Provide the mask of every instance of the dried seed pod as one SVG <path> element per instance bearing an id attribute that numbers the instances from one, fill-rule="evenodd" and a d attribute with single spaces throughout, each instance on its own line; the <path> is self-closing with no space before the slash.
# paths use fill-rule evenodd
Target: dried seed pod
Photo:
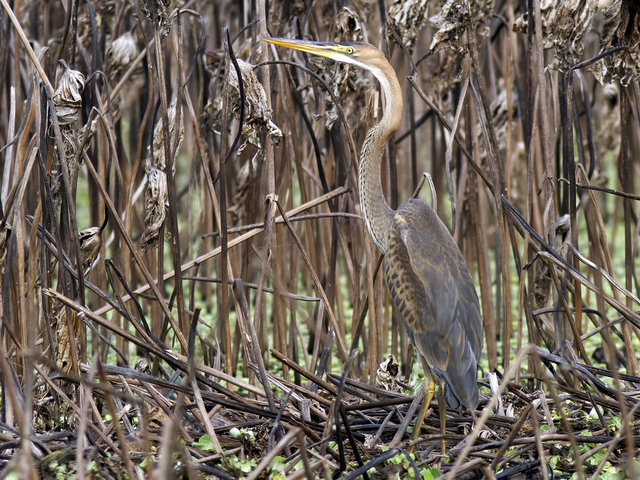
<path id="1" fill-rule="evenodd" d="M 133 36 L 129 31 L 122 35 L 110 43 L 106 50 L 105 68 L 109 79 L 116 79 L 120 77 L 122 73 L 126 70 L 139 53 L 137 45 Z"/>
<path id="2" fill-rule="evenodd" d="M 100 227 L 89 227 L 79 233 L 79 238 L 81 251 L 82 265 L 83 272 L 87 273 L 88 269 L 90 269 L 95 261 L 99 253 L 102 246 L 102 231 Z"/>
<path id="3" fill-rule="evenodd" d="M 142 236 L 141 248 L 143 252 L 157 246 L 159 231 L 164 223 L 166 216 L 166 208 L 168 204 L 168 193 L 167 178 L 165 173 L 166 167 L 164 128 L 163 121 L 161 117 L 154 128 L 153 149 L 153 155 L 148 156 L 145 163 L 145 169 L 147 173 L 148 181 L 145 197 L 145 230 Z M 168 108 L 167 115 L 169 129 L 168 133 L 170 142 L 174 140 L 179 105 L 174 100 Z M 175 149 L 174 160 L 178 152 L 184 133 L 184 124 L 182 115 L 180 115 L 180 124 L 177 145 L 171 149 Z M 175 161 L 174 161 L 172 174 L 175 171 Z"/>
<path id="4" fill-rule="evenodd" d="M 168 194 L 167 179 L 164 172 L 155 168 L 150 168 L 148 172 L 148 183 L 145 195 L 145 224 L 146 228 L 142 235 L 141 250 L 144 252 L 152 248 L 157 248 L 159 232 L 166 218 L 166 209 L 168 205 Z"/>
<path id="5" fill-rule="evenodd" d="M 64 60 L 60 60 L 58 66 L 56 73 L 56 89 L 53 95 L 53 100 L 58 121 L 62 125 L 70 124 L 78 120 L 80 109 L 82 106 L 82 93 L 84 86 L 85 77 L 82 73 L 69 67 Z"/>
<path id="6" fill-rule="evenodd" d="M 105 71 L 111 85 L 114 86 L 121 81 L 139 54 L 139 50 L 138 45 L 134 36 L 131 32 L 127 32 L 119 37 L 108 42 L 105 57 Z M 131 108 L 135 108 L 142 88 L 145 82 L 143 73 L 144 71 L 141 61 L 133 70 L 127 80 L 127 87 L 120 90 L 118 94 L 109 104 L 109 109 L 115 123 L 121 117 L 122 111 Z"/>

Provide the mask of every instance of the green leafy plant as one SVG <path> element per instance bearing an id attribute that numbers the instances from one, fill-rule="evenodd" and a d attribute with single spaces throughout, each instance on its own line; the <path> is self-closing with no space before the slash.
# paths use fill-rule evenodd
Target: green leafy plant
<path id="1" fill-rule="evenodd" d="M 284 480 L 285 474 L 284 470 L 286 465 L 284 458 L 280 456 L 276 456 L 270 466 L 266 470 L 266 477 L 262 477 L 271 480 Z"/>
<path id="2" fill-rule="evenodd" d="M 402 467 L 399 471 L 395 473 L 395 477 L 399 480 L 409 480 L 416 479 L 415 470 L 407 458 L 403 453 L 398 453 L 387 462 L 388 465 L 399 465 Z M 441 477 L 441 472 L 438 468 L 432 467 L 425 467 L 420 470 L 420 478 L 426 480 L 432 480 Z M 382 447 L 381 451 L 387 451 L 389 447 Z M 411 453 L 412 458 L 415 457 Z"/>
<path id="3" fill-rule="evenodd" d="M 250 429 L 244 428 L 239 429 L 234 427 L 228 432 L 231 436 L 240 440 L 246 441 L 252 444 L 255 442 L 255 434 Z"/>
<path id="4" fill-rule="evenodd" d="M 610 434 L 616 434 L 622 427 L 622 417 L 620 416 L 611 416 L 609 422 L 607 426 L 607 429 Z"/>
<path id="5" fill-rule="evenodd" d="M 68 466 L 65 464 L 58 464 L 58 462 L 54 460 L 48 464 L 48 470 L 52 473 L 56 480 L 64 480 L 70 477 L 72 471 L 68 470 Z"/>
<path id="6" fill-rule="evenodd" d="M 226 458 L 229 467 L 237 473 L 244 474 L 251 472 L 251 470 L 257 466 L 257 459 L 239 459 L 236 455 L 232 455 Z"/>
<path id="7" fill-rule="evenodd" d="M 192 442 L 192 446 L 206 452 L 213 452 L 214 450 L 214 446 L 209 435 L 205 434 L 206 435 L 201 436 L 197 442 Z"/>

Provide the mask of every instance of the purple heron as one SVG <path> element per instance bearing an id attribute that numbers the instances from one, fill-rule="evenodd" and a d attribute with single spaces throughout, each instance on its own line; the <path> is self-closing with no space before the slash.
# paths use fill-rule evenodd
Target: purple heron
<path id="1" fill-rule="evenodd" d="M 394 211 L 386 202 L 381 185 L 381 161 L 384 149 L 392 134 L 399 128 L 403 109 L 402 91 L 395 72 L 382 53 L 371 45 L 363 43 L 333 43 L 277 38 L 268 38 L 267 42 L 359 67 L 372 73 L 379 82 L 386 101 L 386 105 L 381 121 L 368 131 L 361 150 L 358 177 L 358 183 L 362 216 L 370 237 L 384 255 L 384 271 L 390 294 L 420 358 L 424 372 L 426 397 L 419 422 L 421 426 L 427 408 L 433 398 L 436 381 L 440 385 L 439 398 L 453 408 L 466 407 L 473 410 L 478 406 L 477 365 L 482 347 L 482 324 L 478 298 L 469 269 L 457 245 L 443 223 L 431 208 L 418 199 L 411 199 Z M 445 409 L 439 407 L 442 431 L 445 426 Z"/>

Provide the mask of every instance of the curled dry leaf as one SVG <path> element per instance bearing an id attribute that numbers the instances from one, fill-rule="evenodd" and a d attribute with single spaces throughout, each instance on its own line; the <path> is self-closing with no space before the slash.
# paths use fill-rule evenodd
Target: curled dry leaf
<path id="1" fill-rule="evenodd" d="M 164 223 L 166 216 L 166 209 L 168 205 L 168 193 L 167 178 L 165 173 L 166 167 L 165 145 L 163 119 L 159 119 L 154 129 L 153 146 L 153 155 L 149 155 L 145 162 L 145 168 L 147 175 L 147 188 L 145 194 L 145 230 L 142 235 L 141 250 L 144 252 L 157 246 L 159 231 Z M 178 113 L 182 109 L 175 99 L 167 109 L 167 117 L 169 125 L 169 144 L 174 141 Z M 180 115 L 180 124 L 177 145 L 171 145 L 171 149 L 174 153 L 174 160 L 172 164 L 172 174 L 175 174 L 175 160 L 184 135 L 183 115 Z"/>
<path id="2" fill-rule="evenodd" d="M 459 55 L 455 50 L 447 49 L 443 49 L 438 56 L 432 56 L 426 60 L 429 70 L 425 69 L 426 73 L 423 85 L 426 91 L 436 102 L 442 113 L 448 115 L 452 113 L 455 109 L 452 102 L 444 102 L 440 103 L 440 99 L 458 83 L 462 80 L 463 73 L 459 59 Z"/>
<path id="3" fill-rule="evenodd" d="M 79 113 L 82 106 L 82 93 L 84 86 L 85 77 L 82 73 L 69 67 L 64 60 L 60 60 L 58 66 L 56 73 L 56 88 L 53 96 L 53 100 L 58 121 L 62 125 L 73 123 L 79 118 Z"/>
<path id="4" fill-rule="evenodd" d="M 151 375 L 152 373 L 152 364 L 149 359 L 148 357 L 140 357 L 136 362 L 134 368 L 137 371 L 147 374 Z"/>
<path id="5" fill-rule="evenodd" d="M 478 0 L 471 5 L 469 0 L 448 0 L 441 2 L 440 12 L 428 19 L 431 25 L 439 30 L 433 36 L 430 48 L 433 53 L 440 51 L 439 55 L 432 55 L 427 61 L 427 76 L 423 84 L 428 95 L 434 98 L 439 98 L 451 90 L 455 84 L 460 82 L 462 78 L 462 70 L 460 64 L 460 56 L 467 53 L 467 40 L 465 34 L 469 24 L 475 25 L 475 33 L 486 36 L 489 32 L 488 26 L 492 17 L 492 0 Z M 445 114 L 453 108 L 450 104 L 445 104 L 440 107 Z"/>
<path id="6" fill-rule="evenodd" d="M 394 355 L 390 355 L 387 359 L 380 364 L 376 372 L 376 385 L 389 391 L 399 392 L 403 391 L 398 384 L 396 378 L 399 372 L 399 365 Z"/>
<path id="7" fill-rule="evenodd" d="M 244 112 L 244 120 L 242 134 L 245 139 L 238 152 L 239 155 L 248 143 L 262 149 L 258 136 L 258 131 L 265 129 L 276 145 L 280 143 L 282 133 L 275 123 L 271 120 L 273 112 L 267 103 L 266 94 L 262 85 L 258 80 L 250 63 L 237 59 L 242 77 L 245 97 Z M 238 77 L 235 67 L 231 67 L 229 71 L 229 85 L 233 92 L 231 96 L 232 109 L 237 119 L 239 118 L 240 110 L 240 93 Z"/>
<path id="8" fill-rule="evenodd" d="M 578 62 L 584 47 L 582 39 L 591 28 L 598 6 L 598 0 L 542 0 L 541 5 L 543 44 L 544 49 L 555 48 L 555 56 L 559 62 L 558 68 L 564 70 Z M 515 20 L 514 31 L 525 32 L 529 24 L 526 12 Z"/>
<path id="9" fill-rule="evenodd" d="M 276 145 L 280 143 L 282 136 L 282 132 L 272 120 L 273 110 L 268 106 L 266 94 L 262 85 L 255 75 L 253 65 L 237 58 L 243 82 L 243 87 L 245 99 L 244 106 L 244 116 L 242 130 L 244 141 L 238 150 L 238 156 L 249 144 L 262 151 L 262 147 L 259 138 L 259 131 L 266 131 Z M 222 126 L 223 102 L 223 95 L 217 95 L 214 101 L 208 103 L 205 107 L 205 122 L 208 128 L 213 131 L 220 131 Z M 240 103 L 241 99 L 237 73 L 234 65 L 229 66 L 228 84 L 230 91 L 229 99 L 231 110 L 237 120 L 240 116 Z M 218 74 L 218 65 L 222 57 L 209 52 L 206 56 L 207 70 L 216 78 Z"/>
<path id="10" fill-rule="evenodd" d="M 606 57 L 593 65 L 589 69 L 600 83 L 604 85 L 610 84 L 619 79 L 622 84 L 626 86 L 634 79 L 640 78 L 640 54 L 639 50 L 640 44 L 640 6 L 636 0 L 615 0 L 613 4 L 603 11 L 605 18 L 600 41 L 600 53 L 614 47 L 624 45 L 628 46 L 628 52 L 622 51 Z"/>
<path id="11" fill-rule="evenodd" d="M 361 101 L 365 92 L 371 88 L 368 78 L 361 69 L 352 67 L 343 63 L 334 63 L 330 69 L 324 69 L 329 77 L 326 82 L 337 98 L 341 98 L 353 124 L 357 124 L 362 119 L 363 113 L 358 106 L 365 103 Z M 363 30 L 357 14 L 351 9 L 343 7 L 337 16 L 332 30 L 337 31 L 333 41 L 340 42 L 360 42 L 364 40 Z M 325 127 L 330 131 L 338 117 L 338 108 L 330 95 L 325 95 Z"/>
<path id="12" fill-rule="evenodd" d="M 111 36 L 114 30 L 118 28 L 117 21 L 123 18 L 129 18 L 136 13 L 137 9 L 136 2 L 116 2 L 116 0 L 100 0 L 93 2 L 94 6 L 93 12 L 88 8 L 88 4 L 83 2 L 78 5 L 77 30 L 80 42 L 88 52 L 92 51 L 94 34 L 94 26 L 98 29 L 98 38 L 104 34 L 107 39 Z"/>
<path id="13" fill-rule="evenodd" d="M 6 222 L 0 222 L 0 252 L 4 252 L 7 246 L 7 242 L 9 238 L 12 231 L 12 228 L 10 224 Z M 0 254 L 0 259 L 2 256 Z"/>
<path id="14" fill-rule="evenodd" d="M 151 167 L 147 173 L 148 179 L 147 188 L 145 194 L 145 230 L 143 233 L 141 243 L 141 250 L 145 252 L 150 249 L 157 247 L 159 232 L 166 218 L 166 209 L 168 205 L 168 194 L 167 179 L 164 172 L 156 168 Z"/>
<path id="15" fill-rule="evenodd" d="M 65 372 L 70 372 L 73 365 L 71 343 L 69 337 L 69 329 L 67 325 L 67 310 L 64 305 L 58 303 L 52 307 L 53 312 L 56 320 L 56 338 L 58 347 L 56 351 L 56 363 L 59 369 Z M 81 321 L 77 313 L 70 309 L 72 317 L 72 325 L 75 342 L 77 358 L 81 358 L 80 353 L 80 348 L 79 335 L 81 331 Z"/>
<path id="16" fill-rule="evenodd" d="M 490 388 L 493 395 L 497 395 L 499 388 L 499 384 L 497 374 L 493 372 L 489 372 L 487 375 L 489 382 Z M 498 396 L 498 401 L 496 407 L 495 405 L 495 410 L 498 415 L 504 416 L 505 414 L 502 398 Z"/>
<path id="17" fill-rule="evenodd" d="M 364 447 L 368 450 L 366 451 L 373 449 L 376 445 L 379 440 L 377 439 L 375 435 L 365 434 L 364 436 L 365 440 L 364 443 Z"/>
<path id="18" fill-rule="evenodd" d="M 415 41 L 419 32 L 426 22 L 427 6 L 428 0 L 395 0 L 389 8 L 388 17 L 391 25 L 401 37 L 403 43 L 411 53 L 414 51 Z"/>
<path id="19" fill-rule="evenodd" d="M 429 49 L 434 52 L 446 47 L 447 45 L 462 54 L 466 53 L 466 47 L 465 43 L 461 41 L 466 30 L 466 26 L 469 20 L 470 9 L 467 1 L 463 1 L 447 0 L 442 6 L 440 12 L 429 19 L 432 25 L 438 29 L 434 35 Z"/>
<path id="20" fill-rule="evenodd" d="M 232 214 L 234 220 L 241 218 L 245 207 L 248 193 L 252 178 L 252 172 L 256 171 L 260 153 L 256 152 L 252 159 L 245 162 L 243 166 L 239 169 L 237 173 L 235 186 L 230 204 L 227 209 L 228 213 Z"/>
<path id="21" fill-rule="evenodd" d="M 57 204 L 60 200 L 60 178 L 62 166 L 60 162 L 61 157 L 66 159 L 67 170 L 72 186 L 76 182 L 79 166 L 82 162 L 82 155 L 78 155 L 79 143 L 79 119 L 82 106 L 82 94 L 85 78 L 82 73 L 69 67 L 64 60 L 60 60 L 56 69 L 55 88 L 53 95 L 53 100 L 55 112 L 60 128 L 62 151 L 55 158 L 55 162 L 51 169 L 53 202 Z M 54 147 L 56 151 L 61 147 L 57 141 Z"/>
<path id="22" fill-rule="evenodd" d="M 182 114 L 180 114 L 180 124 L 177 145 L 171 145 L 174 140 L 178 113 L 182 113 L 181 108 L 174 99 L 167 109 L 167 117 L 169 125 L 169 137 L 171 148 L 174 153 L 174 160 L 173 164 L 175 172 L 175 160 L 184 135 L 184 119 Z M 166 169 L 166 164 L 163 118 L 161 117 L 156 124 L 154 129 L 153 146 L 153 160 L 151 165 L 148 165 L 163 171 Z M 149 164 L 150 159 L 148 157 L 147 164 Z"/>
<path id="23" fill-rule="evenodd" d="M 153 11 L 155 8 L 155 13 L 157 17 L 157 26 L 161 28 L 163 35 L 168 35 L 171 25 L 171 18 L 169 14 L 169 9 L 171 2 L 170 0 L 140 0 L 139 4 L 141 10 L 145 15 L 149 21 L 153 22 Z"/>
<path id="24" fill-rule="evenodd" d="M 363 31 L 362 26 L 359 20 L 359 16 L 353 10 L 346 7 L 343 7 L 338 13 L 335 21 L 336 41 L 341 42 L 361 42 L 363 39 Z"/>
<path id="25" fill-rule="evenodd" d="M 514 32 L 523 33 L 527 33 L 528 23 L 528 15 L 529 14 L 525 13 L 524 14 L 515 19 L 514 24 L 512 28 Z"/>
<path id="26" fill-rule="evenodd" d="M 500 88 L 499 93 L 493 100 L 491 103 L 491 111 L 499 147 L 502 148 L 506 148 L 508 131 L 508 114 L 509 112 L 507 98 L 507 92 L 506 88 Z M 513 97 L 512 112 L 512 125 L 516 125 L 519 121 L 519 100 L 517 90 L 511 93 Z M 477 133 L 481 136 L 481 131 Z"/>
<path id="27" fill-rule="evenodd" d="M 10 224 L 2 222 L 0 222 L 0 275 L 4 274 L 5 268 L 5 262 L 6 258 L 8 241 L 11 234 L 12 228 Z"/>
<path id="28" fill-rule="evenodd" d="M 472 6 L 469 0 L 446 0 L 442 5 L 440 12 L 429 19 L 430 23 L 438 30 L 434 35 L 429 49 L 435 52 L 447 46 L 460 53 L 463 54 L 467 51 L 466 41 L 462 38 L 470 22 L 482 29 L 478 33 L 488 36 L 488 29 L 487 25 L 490 21 L 492 17 L 492 0 L 479 0 L 474 2 Z"/>

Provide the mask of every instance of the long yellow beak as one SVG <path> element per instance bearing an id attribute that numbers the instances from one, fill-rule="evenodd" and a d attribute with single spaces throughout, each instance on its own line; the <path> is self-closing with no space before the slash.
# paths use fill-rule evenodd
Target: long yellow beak
<path id="1" fill-rule="evenodd" d="M 280 46 L 305 52 L 311 54 L 328 58 L 332 58 L 339 53 L 343 53 L 344 46 L 335 43 L 317 42 L 305 40 L 282 38 L 277 38 L 265 38 L 262 40 Z"/>

